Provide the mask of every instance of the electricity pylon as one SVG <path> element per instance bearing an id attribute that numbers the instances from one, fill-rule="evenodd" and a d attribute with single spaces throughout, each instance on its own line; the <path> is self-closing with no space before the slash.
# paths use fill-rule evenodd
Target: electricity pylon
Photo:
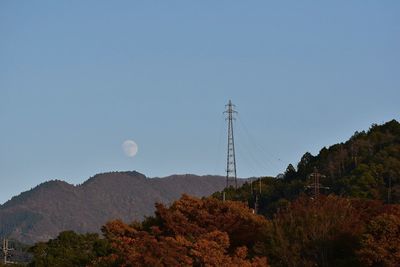
<path id="1" fill-rule="evenodd" d="M 9 252 L 13 250 L 12 248 L 9 248 L 9 240 L 5 238 L 3 240 L 2 253 L 3 251 L 3 262 L 5 265 L 9 263 L 12 263 L 8 261 L 7 258 L 9 256 Z"/>
<path id="2" fill-rule="evenodd" d="M 226 111 L 223 113 L 227 115 L 226 121 L 227 119 L 228 123 L 228 133 L 227 154 L 226 177 L 226 188 L 228 188 L 232 186 L 236 189 L 237 189 L 237 181 L 236 166 L 235 149 L 234 140 L 233 121 L 235 120 L 234 115 L 238 113 L 234 110 L 235 106 L 232 103 L 230 99 L 229 102 L 226 106 Z"/>
<path id="3" fill-rule="evenodd" d="M 322 178 L 326 177 L 326 176 L 319 173 L 316 167 L 314 167 L 314 169 L 313 173 L 312 173 L 308 176 L 313 179 L 313 183 L 305 187 L 313 189 L 314 200 L 315 198 L 316 200 L 319 196 L 321 187 L 323 189 L 329 189 L 329 187 L 325 187 L 320 184 L 320 178 Z"/>

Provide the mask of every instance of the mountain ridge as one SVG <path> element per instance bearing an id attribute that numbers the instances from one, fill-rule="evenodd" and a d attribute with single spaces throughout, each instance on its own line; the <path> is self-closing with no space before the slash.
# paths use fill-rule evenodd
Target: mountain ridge
<path id="1" fill-rule="evenodd" d="M 167 204 L 177 199 L 184 193 L 200 197 L 210 195 L 216 191 L 223 189 L 226 180 L 221 176 L 205 175 L 201 176 L 192 174 L 174 175 L 161 178 L 148 178 L 144 175 L 135 171 L 126 171 L 124 172 L 112 172 L 96 174 L 80 184 L 74 185 L 61 180 L 50 180 L 42 183 L 37 186 L 14 197 L 0 206 L 0 236 L 8 236 L 26 243 L 33 243 L 39 241 L 44 241 L 54 237 L 62 230 L 73 230 L 79 232 L 98 232 L 103 224 L 109 220 L 119 218 L 126 221 L 140 220 L 154 212 L 154 203 L 159 202 Z"/>
<path id="2" fill-rule="evenodd" d="M 111 171 L 109 172 L 104 172 L 98 173 L 90 177 L 81 183 L 74 184 L 61 179 L 52 179 L 46 180 L 27 190 L 23 191 L 7 200 L 3 203 L 0 203 L 0 208 L 4 206 L 8 203 L 12 201 L 16 198 L 19 198 L 26 194 L 28 194 L 33 190 L 39 187 L 46 187 L 50 186 L 54 184 L 58 184 L 63 185 L 75 187 L 80 187 L 85 185 L 91 183 L 94 178 L 98 178 L 104 175 L 109 175 L 115 173 L 126 174 L 130 175 L 135 174 L 143 176 L 143 178 L 148 179 L 163 179 L 172 177 L 177 176 L 185 176 L 206 177 L 211 176 L 224 177 L 224 176 L 208 174 L 204 175 L 199 175 L 190 173 L 184 174 L 174 174 L 166 176 L 161 177 L 157 176 L 153 177 L 148 177 L 141 173 L 136 171 Z M 137 176 L 131 176 L 137 178 Z M 242 179 L 241 177 L 237 179 Z"/>

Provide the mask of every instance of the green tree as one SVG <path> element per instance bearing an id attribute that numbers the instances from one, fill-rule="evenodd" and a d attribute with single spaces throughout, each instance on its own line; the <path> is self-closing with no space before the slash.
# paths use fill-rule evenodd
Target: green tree
<path id="1" fill-rule="evenodd" d="M 58 237 L 47 242 L 40 242 L 33 246 L 30 250 L 34 257 L 33 261 L 28 266 L 47 267 L 55 267 L 53 266 L 61 267 L 82 266 L 86 266 L 98 257 L 103 256 L 109 253 L 109 246 L 106 240 L 99 238 L 98 234 L 78 234 L 72 231 L 67 231 L 60 233 Z"/>

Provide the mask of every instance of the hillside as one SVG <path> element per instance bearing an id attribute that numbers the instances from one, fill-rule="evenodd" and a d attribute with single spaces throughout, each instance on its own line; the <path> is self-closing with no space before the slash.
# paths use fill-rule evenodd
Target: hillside
<path id="1" fill-rule="evenodd" d="M 17 196 L 0 206 L 0 236 L 7 236 L 26 243 L 31 243 L 55 237 L 62 230 L 73 230 L 79 232 L 98 232 L 101 226 L 109 220 L 119 218 L 125 221 L 140 220 L 154 212 L 154 202 L 170 203 L 185 193 L 195 196 L 206 196 L 223 188 L 225 184 L 225 178 L 216 176 L 176 175 L 163 178 L 148 178 L 137 172 L 114 172 L 96 175 L 80 185 L 74 186 L 63 181 L 55 180 L 43 183 L 32 189 Z"/>
<path id="2" fill-rule="evenodd" d="M 261 195 L 257 196 L 259 200 L 259 212 L 266 215 L 271 216 L 276 210 L 302 194 L 312 194 L 311 190 L 306 188 L 313 183 L 310 175 L 315 167 L 322 176 L 320 180 L 321 185 L 330 189 L 321 189 L 321 193 L 360 198 L 379 200 L 392 203 L 400 203 L 400 123 L 395 120 L 379 125 L 373 124 L 368 131 L 356 132 L 348 141 L 322 148 L 319 153 L 315 156 L 307 152 L 302 157 L 296 167 L 290 164 L 283 175 L 278 179 L 270 177 L 266 177 L 261 180 Z M 255 195 L 251 193 L 251 184 L 246 184 L 236 192 L 230 191 L 228 194 L 230 198 L 248 202 L 250 206 L 254 207 Z M 259 183 L 253 182 L 253 188 L 259 189 Z M 221 198 L 221 194 L 217 192 L 214 196 Z"/>

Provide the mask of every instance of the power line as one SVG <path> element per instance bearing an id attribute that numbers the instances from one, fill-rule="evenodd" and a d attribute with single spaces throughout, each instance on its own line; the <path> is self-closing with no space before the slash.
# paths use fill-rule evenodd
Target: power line
<path id="1" fill-rule="evenodd" d="M 221 164 L 222 159 L 222 155 L 218 152 L 220 152 L 222 148 L 222 139 L 224 127 L 225 116 L 221 115 L 219 126 L 219 133 L 218 144 L 216 148 L 216 153 L 217 157 L 215 161 L 214 172 L 215 173 L 219 173 L 219 167 Z"/>
<path id="2" fill-rule="evenodd" d="M 270 172 L 272 164 L 269 164 L 268 160 L 264 156 L 260 157 L 259 153 L 257 153 L 257 145 L 254 145 L 253 140 L 248 132 L 245 132 L 245 128 L 239 126 L 242 126 L 241 121 L 238 115 L 238 121 L 239 123 L 237 127 L 237 134 L 239 142 L 237 148 L 240 153 L 239 158 L 243 158 L 247 159 L 248 156 L 249 160 L 251 166 L 256 166 L 255 170 L 259 171 L 252 174 L 255 176 L 264 175 L 264 176 Z"/>
<path id="3" fill-rule="evenodd" d="M 241 126 L 244 130 L 245 133 L 251 144 L 255 150 L 258 150 L 258 152 L 264 155 L 270 159 L 263 158 L 269 164 L 274 166 L 272 167 L 281 167 L 277 165 L 276 161 L 279 161 L 279 159 L 278 159 L 273 156 L 262 146 L 260 142 L 256 142 L 256 141 L 251 134 L 250 131 L 249 131 L 244 119 L 243 120 L 243 115 L 237 116 L 238 118 L 239 126 Z"/>
<path id="4" fill-rule="evenodd" d="M 244 165 L 249 169 L 252 174 L 252 176 L 256 176 L 254 174 L 258 173 L 260 170 L 258 166 L 255 163 L 249 156 L 248 153 L 244 153 L 244 152 L 242 149 L 243 147 L 239 145 L 237 146 L 238 158 L 239 159 L 240 159 L 242 165 Z"/>
<path id="5" fill-rule="evenodd" d="M 239 158 L 244 158 L 249 164 L 249 168 L 251 164 L 251 166 L 255 167 L 254 169 L 261 173 L 265 175 L 271 167 L 265 165 L 258 157 L 253 154 L 251 149 L 248 148 L 245 143 L 243 139 L 240 139 L 241 142 L 239 143 L 237 147 L 239 153 Z"/>

